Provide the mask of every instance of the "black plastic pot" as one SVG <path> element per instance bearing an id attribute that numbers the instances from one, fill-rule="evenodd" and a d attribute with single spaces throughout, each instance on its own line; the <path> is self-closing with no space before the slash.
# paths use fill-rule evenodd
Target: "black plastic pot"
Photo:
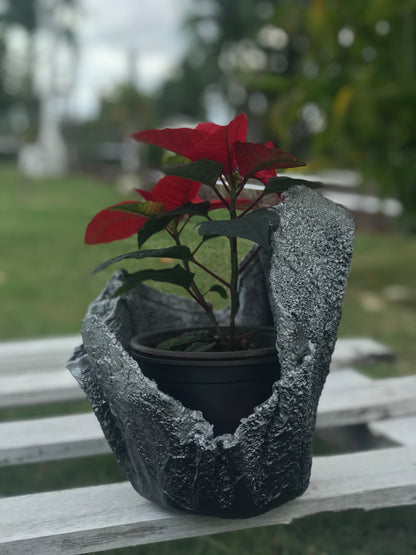
<path id="1" fill-rule="evenodd" d="M 155 348 L 160 342 L 180 334 L 180 330 L 166 330 L 144 334 L 133 337 L 130 343 L 132 356 L 137 360 L 144 375 L 154 380 L 157 384 L 160 390 L 175 398 L 188 408 L 201 411 L 205 419 L 213 425 L 215 435 L 234 432 L 242 418 L 250 415 L 254 408 L 271 396 L 273 383 L 280 378 L 280 369 L 275 344 L 275 330 L 262 328 L 255 331 L 252 336 L 259 348 L 239 351 L 213 352 L 187 352 L 163 350 Z M 243 334 L 249 330 L 241 327 L 236 333 Z"/>

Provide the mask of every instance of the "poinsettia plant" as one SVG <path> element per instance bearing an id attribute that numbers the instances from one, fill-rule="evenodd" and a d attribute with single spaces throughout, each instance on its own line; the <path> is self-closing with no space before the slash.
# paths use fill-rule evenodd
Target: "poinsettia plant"
<path id="1" fill-rule="evenodd" d="M 138 250 L 117 256 L 98 266 L 97 271 L 123 259 L 168 258 L 179 261 L 170 269 L 144 269 L 127 275 L 125 283 L 115 294 L 122 294 L 147 280 L 166 282 L 182 287 L 206 312 L 221 344 L 226 348 L 232 348 L 238 304 L 238 277 L 240 271 L 237 250 L 237 237 L 248 239 L 269 251 L 270 230 L 277 224 L 275 210 L 259 206 L 259 201 L 267 195 L 278 194 L 296 184 L 314 185 L 306 180 L 275 175 L 277 171 L 306 165 L 293 155 L 274 147 L 272 143 L 263 144 L 246 142 L 247 122 L 245 114 L 240 114 L 227 125 L 223 126 L 211 123 L 199 123 L 196 128 L 152 129 L 138 132 L 131 136 L 137 141 L 158 146 L 171 152 L 168 163 L 163 169 L 166 175 L 157 182 L 151 191 L 137 189 L 142 200 L 121 202 L 97 213 L 86 228 L 85 242 L 91 244 L 110 242 L 138 234 Z M 204 242 L 217 236 L 227 236 L 230 246 L 230 279 L 225 280 L 200 260 L 198 251 Z M 226 336 L 217 321 L 212 306 L 196 282 L 192 266 L 198 266 L 218 282 L 210 290 L 230 299 L 230 321 Z M 184 229 L 196 215 L 201 220 L 196 227 L 201 239 L 198 246 L 192 250 L 182 242 Z M 171 244 L 162 249 L 145 249 L 145 244 L 151 236 L 164 232 Z M 243 198 L 244 188 L 250 179 L 259 180 L 263 187 L 254 199 Z M 214 193 L 215 200 L 203 201 L 198 194 L 202 185 L 209 187 Z M 227 220 L 213 220 L 209 212 L 220 208 L 226 209 Z"/>

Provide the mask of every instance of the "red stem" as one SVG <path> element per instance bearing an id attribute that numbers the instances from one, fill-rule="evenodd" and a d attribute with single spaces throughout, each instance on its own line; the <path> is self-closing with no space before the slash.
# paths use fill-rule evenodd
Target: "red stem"
<path id="1" fill-rule="evenodd" d="M 225 179 L 224 178 L 224 177 L 221 173 L 220 178 L 220 179 L 224 188 L 228 194 L 230 194 L 230 190 L 228 185 Z"/>
<path id="2" fill-rule="evenodd" d="M 229 288 L 232 286 L 222 278 L 210 270 L 201 263 L 194 259 L 190 261 L 199 267 L 214 278 L 225 286 Z"/>
<path id="3" fill-rule="evenodd" d="M 215 187 L 213 188 L 216 194 L 221 201 L 228 210 L 230 210 L 230 208 L 229 204 L 224 198 L 217 188 Z"/>
<path id="4" fill-rule="evenodd" d="M 247 260 L 243 263 L 239 269 L 239 273 L 241 274 L 245 269 L 252 261 L 257 255 L 260 250 L 261 250 L 261 246 L 258 246 L 257 248 Z"/>
<path id="5" fill-rule="evenodd" d="M 244 211 L 240 213 L 240 215 L 236 217 L 240 218 L 242 217 L 250 211 L 264 196 L 264 192 L 262 192 Z"/>

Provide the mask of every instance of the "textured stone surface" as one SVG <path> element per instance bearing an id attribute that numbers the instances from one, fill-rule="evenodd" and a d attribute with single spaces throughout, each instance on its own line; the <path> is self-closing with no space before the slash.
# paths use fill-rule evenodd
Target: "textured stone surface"
<path id="1" fill-rule="evenodd" d="M 261 513 L 301 494 L 308 487 L 312 457 L 312 438 L 318 401 L 328 371 L 341 313 L 341 307 L 353 248 L 354 232 L 352 219 L 345 210 L 315 192 L 297 186 L 286 193 L 284 202 L 276 208 L 280 223 L 273 237 L 273 252 L 270 260 L 259 254 L 247 267 L 241 279 L 239 324 L 268 324 L 273 317 L 282 378 L 274 384 L 273 394 L 248 417 L 242 420 L 235 433 L 214 437 L 212 427 L 199 412 L 185 408 L 179 402 L 159 391 L 155 383 L 143 376 L 138 365 L 128 354 L 127 346 L 131 337 L 141 331 L 205 324 L 205 315 L 188 300 L 160 293 L 143 285 L 121 298 L 111 299 L 111 295 L 123 281 L 124 271 L 117 272 L 99 298 L 90 306 L 82 326 L 83 346 L 77 349 L 67 366 L 86 393 L 121 468 L 138 492 L 159 504 L 193 512 L 230 517 L 246 517 Z M 227 310 L 219 314 L 220 319 L 226 320 Z"/>

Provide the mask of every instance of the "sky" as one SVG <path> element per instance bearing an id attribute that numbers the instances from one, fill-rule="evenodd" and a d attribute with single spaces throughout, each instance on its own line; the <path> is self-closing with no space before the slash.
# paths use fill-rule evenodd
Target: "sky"
<path id="1" fill-rule="evenodd" d="M 127 79 L 129 75 L 129 53 L 134 52 L 136 57 L 135 69 L 137 73 L 136 82 L 144 91 L 152 92 L 175 67 L 186 47 L 186 40 L 181 25 L 191 0 L 118 0 L 80 0 L 80 10 L 76 26 L 80 57 L 74 88 L 69 101 L 69 109 L 71 113 L 80 117 L 87 117 L 93 115 L 98 106 L 98 99 L 100 94 L 111 91 L 120 82 Z"/>

